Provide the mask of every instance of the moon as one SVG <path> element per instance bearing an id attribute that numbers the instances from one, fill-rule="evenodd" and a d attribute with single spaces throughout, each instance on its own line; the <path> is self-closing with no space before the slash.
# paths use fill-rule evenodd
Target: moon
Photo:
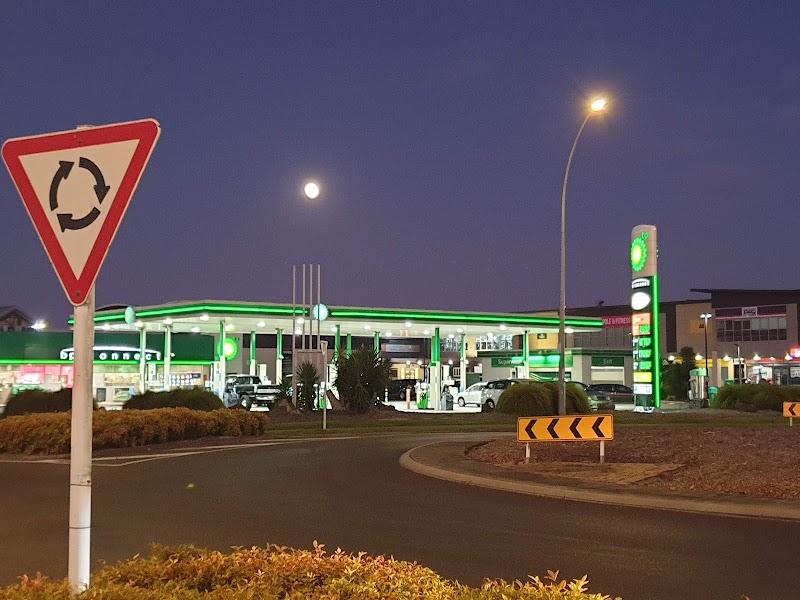
<path id="1" fill-rule="evenodd" d="M 304 187 L 304 192 L 307 197 L 312 200 L 317 198 L 320 193 L 320 189 L 318 184 L 314 182 L 307 182 Z"/>

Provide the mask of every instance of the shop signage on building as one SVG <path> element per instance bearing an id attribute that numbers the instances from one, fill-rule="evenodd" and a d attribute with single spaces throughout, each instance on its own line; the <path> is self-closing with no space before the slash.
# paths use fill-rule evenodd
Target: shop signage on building
<path id="1" fill-rule="evenodd" d="M 591 361 L 591 367 L 624 367 L 624 356 L 592 356 Z"/>
<path id="2" fill-rule="evenodd" d="M 140 348 L 121 346 L 102 346 L 94 345 L 94 361 L 138 361 L 141 356 Z M 145 361 L 161 361 L 162 352 L 155 350 L 145 349 Z M 59 360 L 65 360 L 74 361 L 74 348 L 62 348 L 59 353 Z"/>
<path id="3" fill-rule="evenodd" d="M 633 373 L 635 410 L 647 412 L 660 407 L 661 402 L 660 393 L 660 339 L 658 278 L 657 267 L 657 238 L 655 225 L 639 225 L 632 230 L 630 258 L 632 272 L 631 293 L 631 327 L 633 347 Z"/>
<path id="4" fill-rule="evenodd" d="M 787 316 L 786 305 L 771 305 L 767 306 L 740 307 L 724 308 L 718 308 L 714 310 L 714 319 L 747 319 L 759 317 L 768 317 Z"/>
<path id="5" fill-rule="evenodd" d="M 381 345 L 381 351 L 388 353 L 411 353 L 416 354 L 420 352 L 420 348 L 419 344 L 410 344 L 390 343 L 386 343 Z"/>
<path id="6" fill-rule="evenodd" d="M 0 364 L 70 364 L 74 361 L 72 332 L 0 332 Z M 139 361 L 139 335 L 134 333 L 101 332 L 97 331 L 94 349 L 94 360 L 106 362 L 134 363 Z M 211 364 L 214 360 L 215 347 L 214 338 L 210 335 L 173 333 L 171 337 L 172 364 Z M 155 348 L 164 348 L 164 333 L 150 333 L 147 337 L 148 347 L 145 357 L 148 362 L 162 362 L 164 352 Z"/>
<path id="7" fill-rule="evenodd" d="M 535 355 L 529 356 L 529 363 L 530 367 L 558 367 L 560 356 L 557 354 L 550 354 L 546 355 Z M 523 358 L 520 354 L 519 356 L 503 357 L 495 357 L 491 359 L 491 367 L 515 367 L 523 365 Z M 573 367 L 573 358 L 570 354 L 565 357 L 565 366 Z"/>
<path id="8" fill-rule="evenodd" d="M 604 328 L 617 328 L 626 327 L 626 328 L 631 326 L 631 315 L 619 315 L 617 316 L 603 316 L 602 319 Z"/>

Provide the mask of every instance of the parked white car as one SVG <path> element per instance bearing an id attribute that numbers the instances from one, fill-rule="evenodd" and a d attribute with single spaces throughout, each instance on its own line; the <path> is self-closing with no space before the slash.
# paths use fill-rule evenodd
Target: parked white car
<path id="1" fill-rule="evenodd" d="M 457 402 L 460 407 L 463 407 L 468 404 L 473 404 L 481 407 L 481 400 L 482 392 L 486 385 L 486 382 L 478 382 L 468 387 L 465 391 L 458 394 Z"/>

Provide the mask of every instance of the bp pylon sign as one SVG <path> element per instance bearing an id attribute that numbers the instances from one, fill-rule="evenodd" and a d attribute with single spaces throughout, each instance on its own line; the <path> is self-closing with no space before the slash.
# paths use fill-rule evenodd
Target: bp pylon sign
<path id="1" fill-rule="evenodd" d="M 631 290 L 633 362 L 633 386 L 635 405 L 634 411 L 648 412 L 661 406 L 660 312 L 659 295 L 659 284 L 657 268 L 657 236 L 656 227 L 651 225 L 639 225 L 632 230 L 630 250 L 630 260 L 632 275 Z"/>

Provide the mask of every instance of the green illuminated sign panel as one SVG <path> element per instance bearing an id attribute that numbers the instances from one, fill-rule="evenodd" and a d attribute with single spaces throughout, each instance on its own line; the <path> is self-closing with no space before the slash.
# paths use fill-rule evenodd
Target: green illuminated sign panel
<path id="1" fill-rule="evenodd" d="M 557 354 L 550 354 L 548 355 L 530 355 L 528 361 L 530 367 L 558 367 L 560 356 Z M 491 358 L 491 367 L 515 367 L 523 365 L 523 357 L 521 356 L 497 357 Z M 573 364 L 573 357 L 568 354 L 565 357 L 565 366 L 571 367 Z"/>
<path id="2" fill-rule="evenodd" d="M 591 367 L 624 367 L 624 356 L 591 356 Z"/>

